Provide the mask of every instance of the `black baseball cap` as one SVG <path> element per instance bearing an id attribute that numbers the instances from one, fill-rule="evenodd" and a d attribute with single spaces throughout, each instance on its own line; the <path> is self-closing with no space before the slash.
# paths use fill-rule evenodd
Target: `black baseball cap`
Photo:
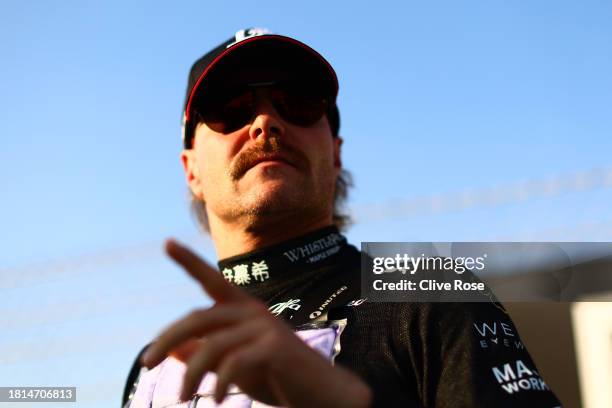
<path id="1" fill-rule="evenodd" d="M 338 109 L 335 102 L 338 92 L 338 82 L 336 74 L 329 62 L 316 51 L 304 43 L 289 37 L 273 34 L 266 29 L 250 28 L 238 31 L 235 35 L 200 58 L 191 67 L 183 110 L 182 136 L 185 149 L 191 149 L 195 126 L 193 115 L 194 102 L 209 89 L 213 89 L 223 82 L 223 76 L 230 72 L 248 71 L 260 76 L 260 79 L 266 79 L 266 75 L 275 75 L 280 72 L 292 75 L 301 80 L 310 81 L 321 87 L 334 101 L 327 114 L 333 136 L 337 136 L 340 124 Z"/>

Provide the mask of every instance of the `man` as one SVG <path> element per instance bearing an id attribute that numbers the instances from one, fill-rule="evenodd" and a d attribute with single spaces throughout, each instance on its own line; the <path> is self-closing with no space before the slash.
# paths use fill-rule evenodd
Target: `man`
<path id="1" fill-rule="evenodd" d="M 360 298 L 360 253 L 338 232 L 345 219 L 337 210 L 346 186 L 341 164 L 338 110 L 335 103 L 339 85 L 334 70 L 322 56 L 301 42 L 256 29 L 244 30 L 197 61 L 191 69 L 185 106 L 182 161 L 198 218 L 211 234 L 219 259 L 219 274 L 184 246 L 169 240 L 166 252 L 200 283 L 215 303 L 210 309 L 197 310 L 171 325 L 143 352 L 132 370 L 126 389 L 132 389 L 131 407 L 171 407 L 190 400 L 189 406 L 270 406 L 311 407 L 555 407 L 561 405 L 539 376 L 503 307 L 492 303 L 375 303 Z M 498 337 L 484 348 L 480 336 L 484 332 Z M 503 345 L 510 338 L 513 346 Z"/>

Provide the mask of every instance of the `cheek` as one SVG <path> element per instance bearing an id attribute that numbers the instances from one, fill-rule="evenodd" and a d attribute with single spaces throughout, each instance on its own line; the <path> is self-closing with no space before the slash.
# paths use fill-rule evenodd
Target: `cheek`
<path id="1" fill-rule="evenodd" d="M 201 185 L 202 183 L 203 188 L 213 185 L 218 182 L 224 168 L 223 156 L 219 152 L 215 152 L 210 146 L 203 144 L 197 147 L 197 155 L 198 159 L 197 162 Z"/>
<path id="2" fill-rule="evenodd" d="M 327 134 L 324 134 L 318 138 L 317 143 L 313 143 L 311 150 L 317 161 L 329 171 L 333 171 L 333 169 L 335 162 L 334 145 L 331 136 Z"/>
<path id="3" fill-rule="evenodd" d="M 211 188 L 216 189 L 225 179 L 224 175 L 225 173 L 225 169 L 223 163 L 221 163 L 219 159 L 213 157 L 208 161 L 202 164 L 202 183 L 204 187 L 209 189 Z"/>
<path id="4" fill-rule="evenodd" d="M 338 170 L 335 164 L 335 160 L 333 146 L 332 142 L 328 141 L 321 141 L 309 153 L 313 167 L 313 175 L 316 182 L 323 190 L 328 190 L 334 186 L 336 177 L 338 173 Z"/>
<path id="5" fill-rule="evenodd" d="M 310 128 L 306 129 L 300 129 L 296 134 L 303 150 L 308 154 L 312 161 L 325 166 L 333 165 L 335 161 L 334 154 L 334 138 L 333 138 L 326 118 L 325 117 Z"/>

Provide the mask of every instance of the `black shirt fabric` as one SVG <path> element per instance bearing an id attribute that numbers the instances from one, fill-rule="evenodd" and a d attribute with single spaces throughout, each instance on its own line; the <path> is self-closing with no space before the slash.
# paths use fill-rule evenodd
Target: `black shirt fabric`
<path id="1" fill-rule="evenodd" d="M 361 253 L 348 243 L 335 227 L 329 227 L 271 247 L 219 261 L 219 269 L 226 279 L 265 302 L 272 313 L 290 323 L 298 333 L 323 322 L 343 322 L 332 361 L 356 372 L 373 389 L 375 407 L 539 407 L 546 408 L 561 407 L 560 403 L 540 376 L 534 363 L 520 339 L 513 323 L 501 304 L 494 302 L 471 303 L 371 302 L 360 297 Z M 125 400 L 139 366 L 136 362 L 126 386 Z"/>

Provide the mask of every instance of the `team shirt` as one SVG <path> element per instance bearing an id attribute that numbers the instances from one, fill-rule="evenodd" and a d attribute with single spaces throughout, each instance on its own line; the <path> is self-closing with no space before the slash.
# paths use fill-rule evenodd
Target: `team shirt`
<path id="1" fill-rule="evenodd" d="M 225 279 L 265 302 L 271 313 L 289 323 L 300 338 L 334 364 L 343 366 L 355 372 L 371 387 L 374 396 L 373 407 L 561 407 L 560 403 L 538 372 L 515 327 L 502 305 L 494 300 L 476 303 L 417 302 L 371 302 L 360 295 L 362 254 L 334 227 L 327 227 L 301 237 L 266 248 L 222 260 L 217 264 Z M 221 404 L 214 403 L 215 374 L 207 373 L 191 401 L 180 403 L 179 398 L 185 365 L 171 356 L 151 370 L 141 368 L 137 359 L 129 375 L 123 404 L 130 407 L 265 407 L 269 406 L 252 400 L 234 386 Z M 286 370 L 300 370 L 298 366 Z"/>

